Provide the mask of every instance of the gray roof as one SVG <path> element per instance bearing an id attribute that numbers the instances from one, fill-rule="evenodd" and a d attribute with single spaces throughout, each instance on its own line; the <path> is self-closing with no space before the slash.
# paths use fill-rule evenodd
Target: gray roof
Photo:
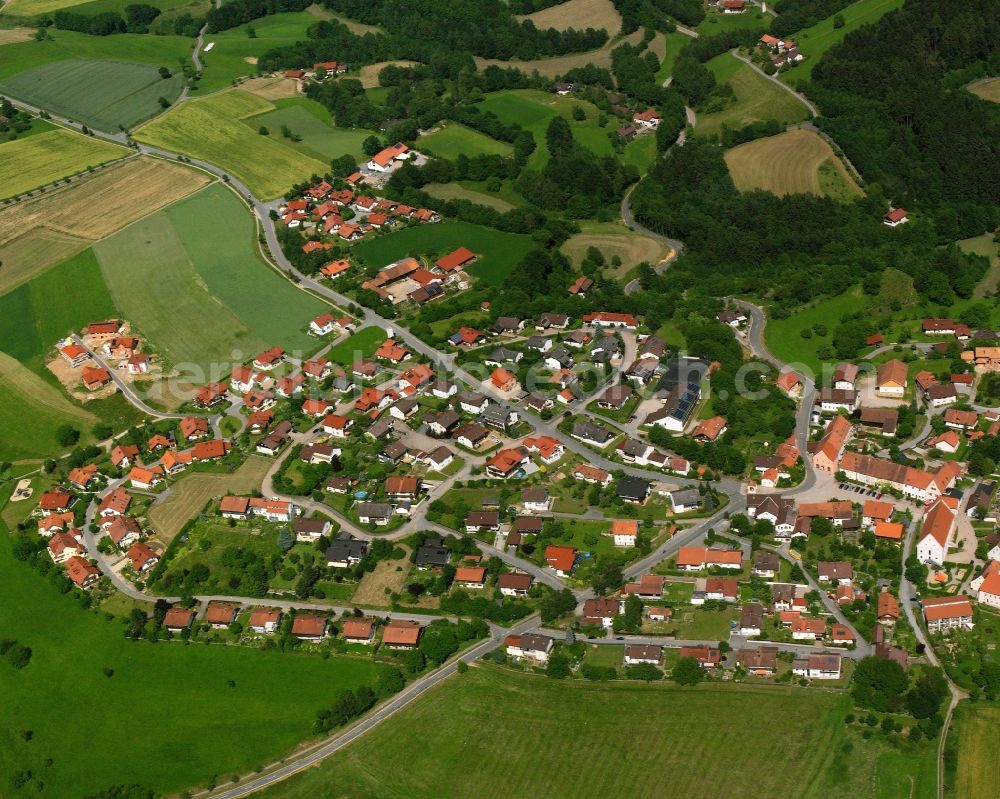
<path id="1" fill-rule="evenodd" d="M 342 538 L 338 536 L 327 549 L 325 553 L 325 557 L 328 562 L 335 562 L 354 560 L 358 560 L 364 557 L 368 549 L 368 544 L 366 541 L 349 538 Z"/>

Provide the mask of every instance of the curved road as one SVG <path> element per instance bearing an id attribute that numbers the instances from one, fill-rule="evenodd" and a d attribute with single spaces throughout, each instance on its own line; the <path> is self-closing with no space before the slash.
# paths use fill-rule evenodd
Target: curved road
<path id="1" fill-rule="evenodd" d="M 746 64 L 758 74 L 768 80 L 771 81 L 792 95 L 807 108 L 812 118 L 818 117 L 819 113 L 815 106 L 801 93 L 796 91 L 774 75 L 769 75 L 761 69 L 749 59 L 739 53 L 737 49 L 730 51 L 733 56 Z"/>

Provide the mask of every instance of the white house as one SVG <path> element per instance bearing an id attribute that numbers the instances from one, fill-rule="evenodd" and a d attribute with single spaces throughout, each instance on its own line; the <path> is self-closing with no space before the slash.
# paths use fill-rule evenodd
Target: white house
<path id="1" fill-rule="evenodd" d="M 950 543 L 956 526 L 957 510 L 957 500 L 950 497 L 941 497 L 935 501 L 924 517 L 919 538 L 917 544 L 917 557 L 921 562 L 940 566 L 944 564 Z"/>

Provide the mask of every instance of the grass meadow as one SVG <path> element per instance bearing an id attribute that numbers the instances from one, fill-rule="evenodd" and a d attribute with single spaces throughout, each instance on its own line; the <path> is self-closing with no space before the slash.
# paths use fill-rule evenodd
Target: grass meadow
<path id="1" fill-rule="evenodd" d="M 826 690 L 710 684 L 687 690 L 670 684 L 560 682 L 480 664 L 465 675 L 453 677 L 323 763 L 259 794 L 264 799 L 321 799 L 401 796 L 446 799 L 473 796 L 498 796 L 517 786 L 515 794 L 610 799 L 640 796 L 664 797 L 779 796 L 795 799 L 844 799 L 861 796 L 877 799 L 929 799 L 934 796 L 933 744 L 902 753 L 874 741 L 853 740 L 842 720 L 851 703 L 844 693 Z M 389 767 L 392 762 L 406 763 L 405 769 Z"/>
<path id="2" fill-rule="evenodd" d="M 348 368 L 358 358 L 370 358 L 378 347 L 386 338 L 385 331 L 378 327 L 366 327 L 331 348 L 325 356 L 332 362 Z"/>
<path id="3" fill-rule="evenodd" d="M 762 189 L 778 195 L 805 193 L 842 200 L 847 200 L 862 196 L 862 192 L 826 141 L 813 131 L 799 129 L 760 139 L 732 148 L 725 153 L 725 159 L 737 189 L 744 192 Z"/>
<path id="4" fill-rule="evenodd" d="M 63 129 L 58 129 L 0 144 L 0 199 L 16 196 L 107 162 L 116 160 L 129 155 L 130 151 L 124 147 Z"/>
<path id="5" fill-rule="evenodd" d="M 83 408 L 72 403 L 62 391 L 49 383 L 7 354 L 0 352 L 0 461 L 43 458 L 50 455 L 57 447 L 53 432 L 61 424 L 70 424 L 81 430 L 89 430 L 97 421 L 97 417 Z"/>
<path id="6" fill-rule="evenodd" d="M 497 140 L 475 130 L 454 122 L 446 122 L 441 124 L 436 131 L 420 137 L 417 143 L 418 149 L 423 150 L 442 158 L 453 160 L 460 155 L 465 155 L 471 158 L 480 155 L 492 155 L 509 156 L 512 152 L 511 145 Z"/>
<path id="7" fill-rule="evenodd" d="M 122 314 L 165 355 L 170 364 L 191 364 L 204 370 L 199 382 L 214 377 L 210 372 L 212 365 L 224 367 L 235 359 L 240 361 L 276 344 L 290 351 L 314 348 L 315 340 L 306 335 L 307 321 L 328 306 L 292 286 L 263 263 L 254 252 L 254 227 L 242 202 L 226 188 L 216 184 L 93 245 L 108 286 Z"/>
<path id="8" fill-rule="evenodd" d="M 254 194 L 263 199 L 271 199 L 279 196 L 295 183 L 328 170 L 328 163 L 306 155 L 283 143 L 279 130 L 268 136 L 258 134 L 259 125 L 249 118 L 275 110 L 275 106 L 265 99 L 243 91 L 231 90 L 184 103 L 139 129 L 135 134 L 136 140 L 171 151 L 179 152 L 214 163 L 246 183 Z"/>
<path id="9" fill-rule="evenodd" d="M 496 230 L 461 221 L 449 221 L 434 224 L 417 226 L 362 241 L 351 252 L 367 265 L 379 268 L 409 255 L 427 255 L 433 260 L 464 245 L 479 257 L 468 267 L 467 271 L 489 285 L 499 285 L 533 247 L 531 237 Z"/>
<path id="10" fill-rule="evenodd" d="M 694 136 L 708 137 L 720 134 L 724 125 L 733 128 L 741 128 L 752 123 L 774 119 L 786 125 L 803 121 L 810 117 L 806 107 L 790 93 L 766 78 L 756 73 L 747 65 L 727 52 L 710 60 L 707 64 L 719 83 L 728 83 L 734 90 L 735 100 L 716 111 L 698 112 Z"/>
<path id="11" fill-rule="evenodd" d="M 91 59 L 167 66 L 172 71 L 189 62 L 193 46 L 192 39 L 180 36 L 154 36 L 146 34 L 118 34 L 111 36 L 95 36 L 71 31 L 48 29 L 51 39 L 43 42 L 32 40 L 4 45 L 0 62 L 0 84 L 11 76 L 42 65 L 72 59 Z M 4 10 L 9 13 L 13 13 L 9 5 Z"/>
<path id="12" fill-rule="evenodd" d="M 272 48 L 290 45 L 306 40 L 308 27 L 317 22 L 317 17 L 304 11 L 274 14 L 231 29 L 205 36 L 205 43 L 215 42 L 213 48 L 201 56 L 204 67 L 202 79 L 199 83 L 199 92 L 204 93 L 216 91 L 230 85 L 233 80 L 245 76 L 256 74 L 256 59 Z M 255 38 L 248 37 L 248 28 L 253 28 Z"/>
<path id="13" fill-rule="evenodd" d="M 812 69 L 826 51 L 839 42 L 849 33 L 858 28 L 876 21 L 885 14 L 904 5 L 902 0 L 858 0 L 839 12 L 844 20 L 844 25 L 839 28 L 834 27 L 834 20 L 837 15 L 833 15 L 795 34 L 793 39 L 806 59 L 781 73 L 782 79 L 792 85 L 811 77 Z"/>
<path id="14" fill-rule="evenodd" d="M 945 796 L 949 799 L 989 799 L 996 796 L 996 789 L 1000 781 L 1000 740 L 996 734 L 1000 720 L 1000 707 L 990 703 L 974 703 L 964 702 L 957 708 L 949 733 L 949 748 L 957 753 L 954 765 L 954 774 L 946 788 Z"/>
<path id="15" fill-rule="evenodd" d="M 0 84 L 0 91 L 51 112 L 105 131 L 117 131 L 120 125 L 127 128 L 160 112 L 161 108 L 158 98 L 162 97 L 173 103 L 181 93 L 184 77 L 178 72 L 165 79 L 159 76 L 158 67 L 148 64 L 75 58 L 37 66 L 6 78 Z"/>
<path id="16" fill-rule="evenodd" d="M 464 200 L 493 208 L 503 213 L 513 209 L 516 205 L 499 196 L 485 190 L 479 191 L 453 182 L 445 184 L 432 183 L 424 186 L 423 190 L 434 197 L 443 200 L 459 199 Z"/>
<path id="17" fill-rule="evenodd" d="M 339 689 L 373 681 L 378 666 L 370 661 L 334 656 L 327 660 L 307 655 L 233 647 L 138 642 L 125 639 L 120 621 L 85 610 L 11 555 L 10 538 L 0 529 L 0 599 L 7 610 L 3 634 L 32 648 L 31 663 L 20 671 L 0 662 L 0 690 L 4 698 L 4 724 L 0 726 L 0 774 L 31 770 L 36 778 L 18 791 L 4 779 L 5 796 L 86 796 L 116 785 L 142 785 L 159 795 L 174 794 L 195 786 L 203 786 L 216 775 L 221 783 L 233 775 L 273 762 L 309 736 L 316 710 L 331 702 Z M 31 729 L 30 741 L 21 733 Z"/>
<path id="18" fill-rule="evenodd" d="M 575 267 L 579 267 L 586 256 L 589 247 L 595 247 L 602 252 L 607 263 L 605 268 L 617 278 L 623 277 L 627 272 L 642 262 L 647 262 L 654 266 L 670 253 L 670 248 L 657 240 L 628 229 L 621 222 L 609 223 L 583 221 L 581 225 L 581 232 L 570 237 L 560 248 L 561 252 L 568 257 Z M 610 262 L 616 256 L 621 259 L 621 267 L 613 267 Z"/>
<path id="19" fill-rule="evenodd" d="M 364 156 L 361 143 L 374 132 L 368 130 L 336 128 L 332 124 L 328 111 L 318 103 L 303 97 L 275 101 L 276 109 L 246 121 L 253 127 L 265 126 L 269 131 L 270 137 L 312 158 L 329 161 L 347 154 L 361 160 Z M 286 126 L 294 134 L 301 137 L 301 142 L 295 142 L 282 136 L 282 126 Z"/>

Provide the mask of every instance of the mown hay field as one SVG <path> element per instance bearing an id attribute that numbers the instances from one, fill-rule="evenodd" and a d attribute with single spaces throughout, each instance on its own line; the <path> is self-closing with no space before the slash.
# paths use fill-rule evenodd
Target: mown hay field
<path id="1" fill-rule="evenodd" d="M 64 186 L 0 209 L 0 247 L 4 251 L 3 268 L 0 272 L 0 294 L 4 293 L 99 240 L 201 188 L 214 179 L 206 173 L 172 162 L 147 156 L 140 156 L 113 164 L 91 175 L 86 175 Z"/>
<path id="2" fill-rule="evenodd" d="M 148 517 L 159 537 L 169 543 L 188 520 L 198 514 L 210 499 L 228 494 L 246 494 L 255 489 L 259 490 L 264 476 L 273 462 L 262 456 L 251 455 L 237 470 L 230 474 L 212 473 L 192 473 L 179 478 L 173 483 L 170 494 L 150 507 Z"/>
<path id="3" fill-rule="evenodd" d="M 579 30 L 590 28 L 606 30 L 611 37 L 615 36 L 621 29 L 621 17 L 611 0 L 567 0 L 567 1 L 527 15 L 517 16 L 518 21 L 529 20 L 539 29 L 553 28 L 560 31 L 572 28 Z"/>
<path id="4" fill-rule="evenodd" d="M 744 192 L 760 189 L 782 196 L 787 194 L 804 193 L 846 200 L 861 196 L 862 192 L 827 142 L 813 131 L 799 129 L 760 139 L 732 148 L 725 153 L 725 159 L 737 189 Z"/>

